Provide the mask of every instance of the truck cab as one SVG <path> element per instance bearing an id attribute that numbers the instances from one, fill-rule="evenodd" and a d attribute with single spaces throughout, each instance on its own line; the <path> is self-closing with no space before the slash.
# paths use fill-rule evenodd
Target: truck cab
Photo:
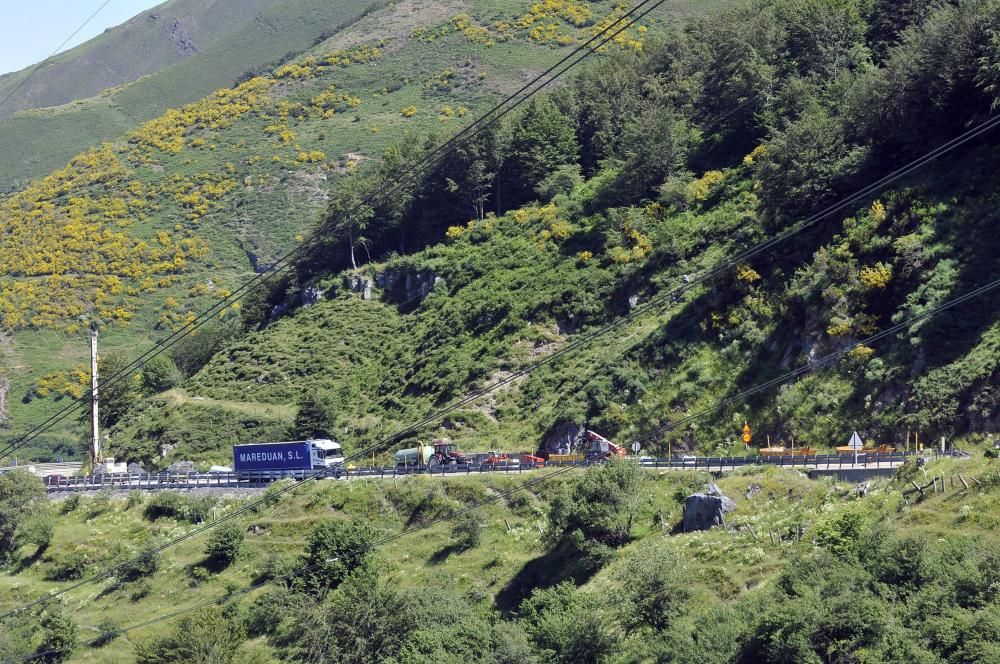
<path id="1" fill-rule="evenodd" d="M 344 464 L 345 458 L 340 444 L 328 439 L 310 439 L 312 462 L 312 467 L 316 469 L 340 466 Z"/>

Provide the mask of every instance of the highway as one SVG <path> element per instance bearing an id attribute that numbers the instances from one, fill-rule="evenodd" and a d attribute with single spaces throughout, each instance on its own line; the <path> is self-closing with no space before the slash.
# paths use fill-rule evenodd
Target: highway
<path id="1" fill-rule="evenodd" d="M 297 471 L 250 473 L 192 473 L 102 474 L 96 475 L 46 478 L 48 493 L 108 490 L 144 490 L 151 491 L 193 489 L 224 490 L 265 487 L 277 479 L 304 479 L 320 471 Z M 896 452 L 874 454 L 762 457 L 756 456 L 734 457 L 695 457 L 655 459 L 643 457 L 640 463 L 645 469 L 662 471 L 695 470 L 722 474 L 745 468 L 774 466 L 799 468 L 803 470 L 858 470 L 887 471 L 902 465 L 913 453 Z M 431 468 L 361 467 L 329 472 L 329 478 L 342 480 L 365 479 L 392 479 L 416 474 L 437 477 L 468 476 L 486 474 L 519 475 L 531 473 L 541 467 L 528 464 L 491 465 L 486 464 L 436 466 Z M 590 462 L 574 463 L 549 463 L 544 467 L 589 466 Z M 947 452 L 945 456 L 968 456 L 961 452 Z"/>

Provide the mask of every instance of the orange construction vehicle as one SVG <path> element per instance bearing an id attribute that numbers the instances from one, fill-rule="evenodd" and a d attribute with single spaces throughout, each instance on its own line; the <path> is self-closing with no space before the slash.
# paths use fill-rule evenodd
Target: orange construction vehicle
<path id="1" fill-rule="evenodd" d="M 627 453 L 625 448 L 618 445 L 598 434 L 587 429 L 584 434 L 584 440 L 590 443 L 589 450 L 586 456 L 587 460 L 604 460 L 612 457 L 625 458 Z"/>

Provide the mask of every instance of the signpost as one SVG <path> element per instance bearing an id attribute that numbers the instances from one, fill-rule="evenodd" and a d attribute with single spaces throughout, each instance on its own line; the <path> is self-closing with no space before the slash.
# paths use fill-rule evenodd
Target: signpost
<path id="1" fill-rule="evenodd" d="M 858 456 L 858 452 L 863 446 L 863 442 L 857 431 L 854 431 L 852 436 L 849 441 L 848 445 L 854 452 L 854 465 L 857 465 Z M 867 467 L 867 461 L 866 464 Z"/>
<path id="2" fill-rule="evenodd" d="M 634 453 L 638 453 L 641 449 L 641 445 L 640 442 L 636 441 L 632 443 L 631 448 Z"/>
<path id="3" fill-rule="evenodd" d="M 742 439 L 745 447 L 749 447 L 752 440 L 752 433 L 751 428 L 746 420 L 743 428 Z"/>

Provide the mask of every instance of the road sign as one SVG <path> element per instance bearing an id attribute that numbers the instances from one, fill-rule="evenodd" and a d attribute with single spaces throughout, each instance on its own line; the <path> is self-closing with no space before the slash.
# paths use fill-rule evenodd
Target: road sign
<path id="1" fill-rule="evenodd" d="M 634 453 L 638 453 L 641 449 L 641 443 L 637 441 L 632 443 L 631 448 Z"/>
<path id="2" fill-rule="evenodd" d="M 852 436 L 848 444 L 848 446 L 855 450 L 863 449 L 863 442 L 857 431 L 855 431 Z"/>
<path id="3" fill-rule="evenodd" d="M 752 438 L 752 433 L 749 424 L 745 422 L 742 435 L 742 441 L 747 445 L 751 444 Z"/>

